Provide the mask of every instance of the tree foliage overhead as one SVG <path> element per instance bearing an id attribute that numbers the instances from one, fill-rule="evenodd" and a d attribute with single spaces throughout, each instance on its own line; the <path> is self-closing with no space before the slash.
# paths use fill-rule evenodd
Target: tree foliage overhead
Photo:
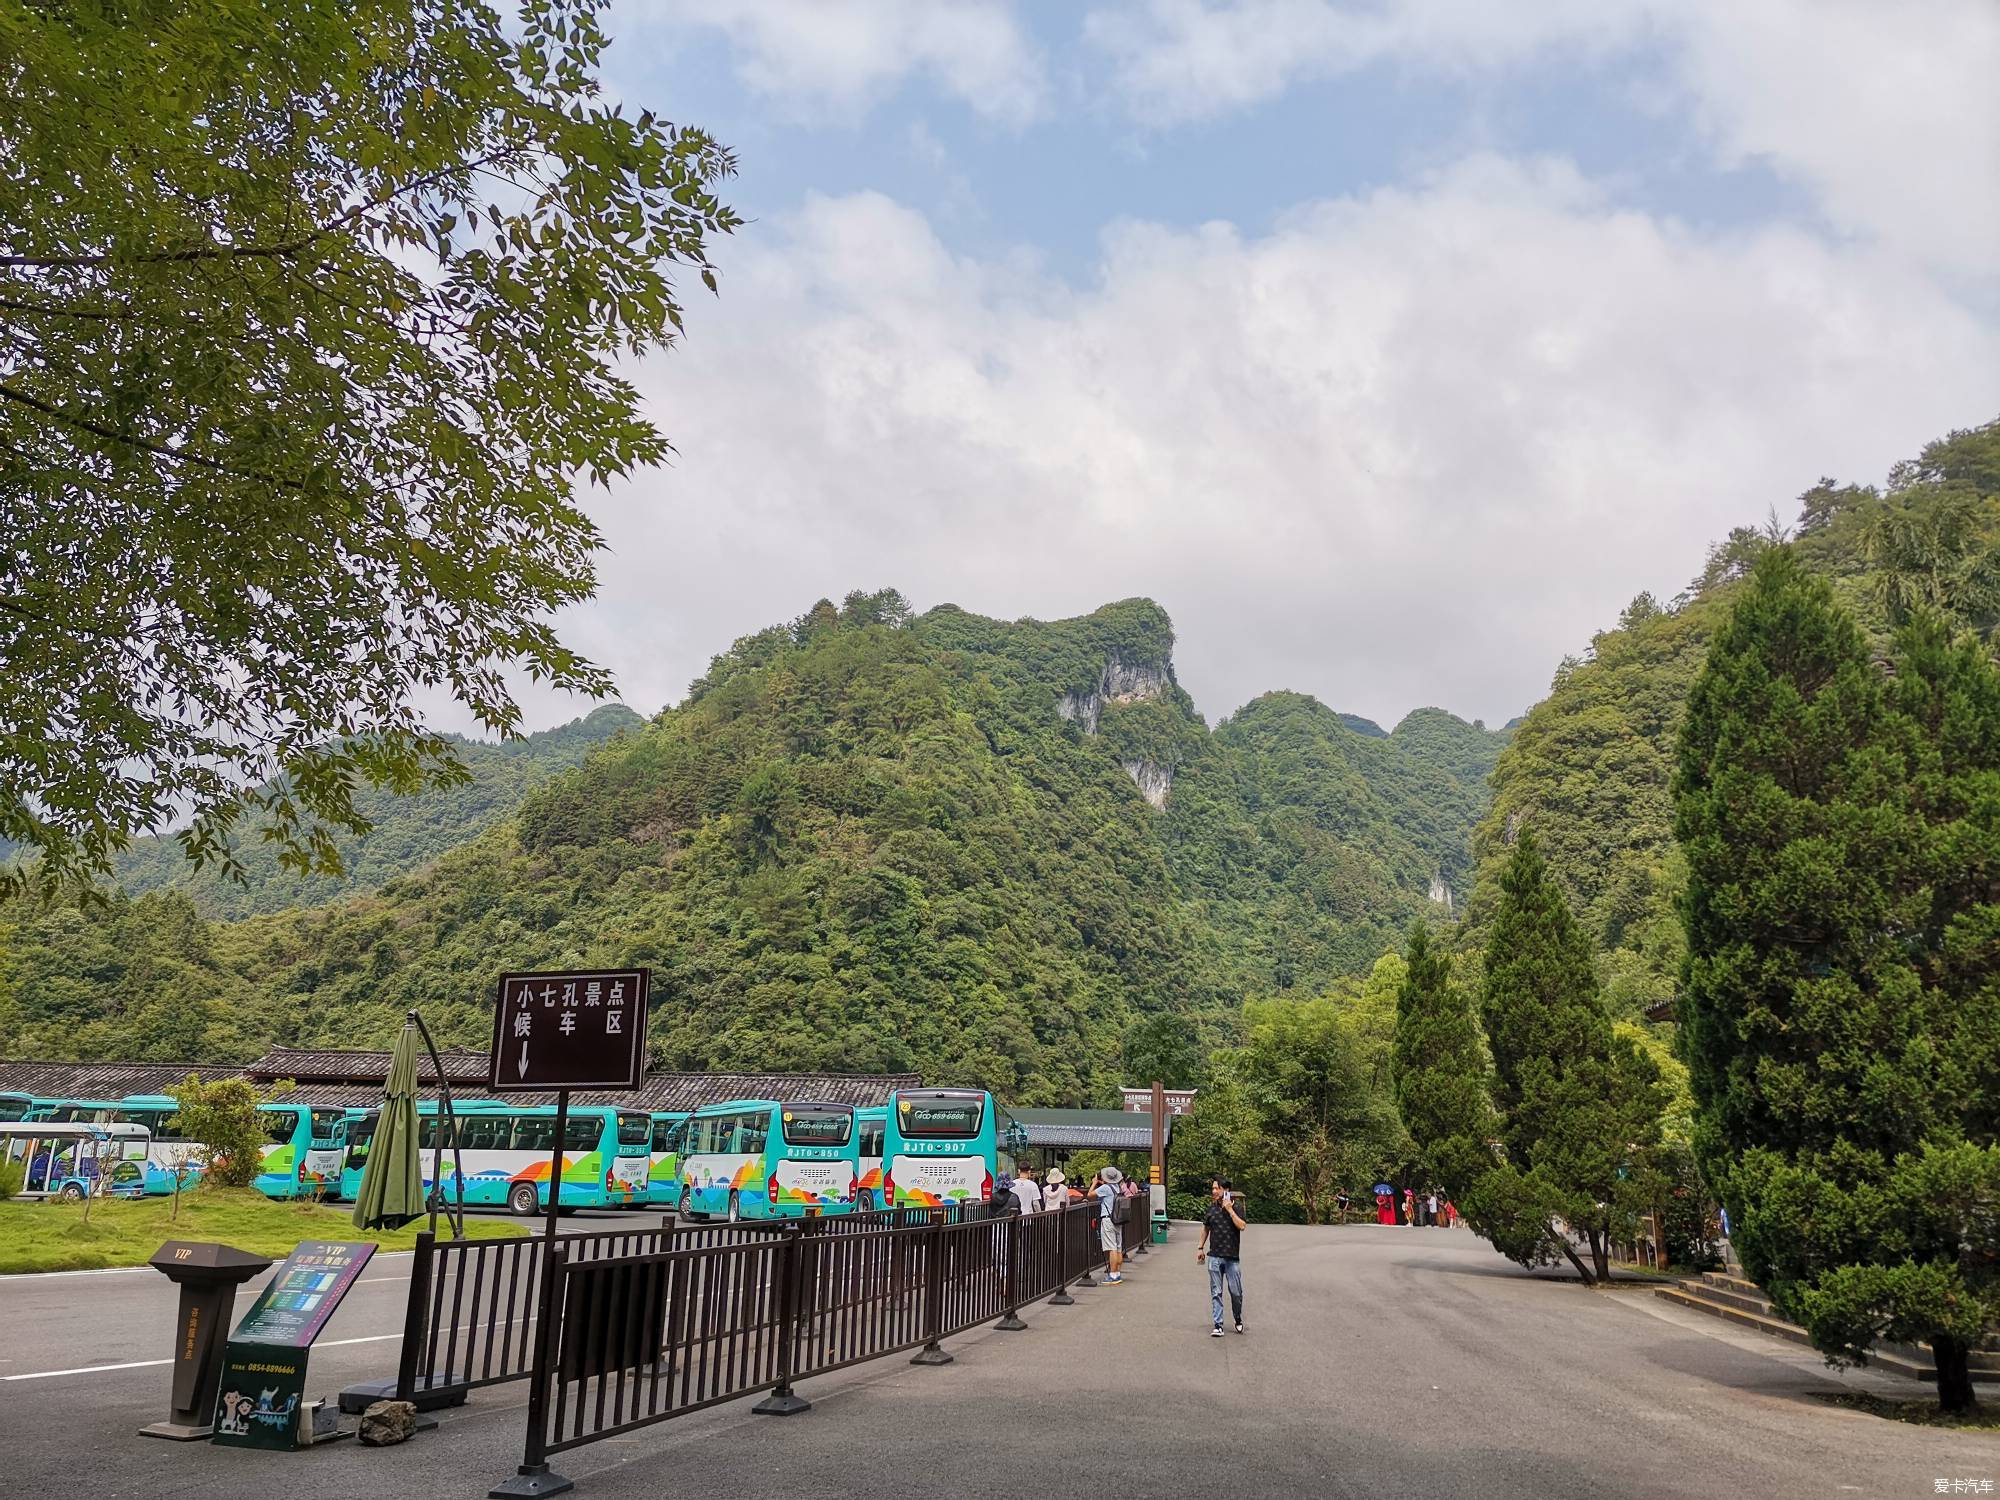
<path id="1" fill-rule="evenodd" d="M 354 792 L 364 782 L 402 792 L 462 777 L 447 742 L 414 717 L 413 692 L 445 687 L 492 732 L 516 729 L 507 669 L 596 696 L 609 681 L 555 638 L 549 612 L 591 595 L 598 534 L 571 491 L 659 461 L 668 451 L 614 361 L 672 343 L 683 321 L 675 269 L 714 285 L 710 245 L 740 222 L 713 194 L 732 157 L 706 135 L 601 97 L 601 0 L 521 0 L 515 12 L 421 0 L 339 6 L 80 2 L 0 11 L 0 576 L 0 835 L 40 853 L 27 869 L 52 883 L 104 873 L 125 840 L 193 813 L 179 840 L 194 857 L 229 862 L 228 829 L 246 809 L 292 868 L 338 874 L 337 831 L 366 829 Z"/>
<path id="2" fill-rule="evenodd" d="M 1713 643 L 1681 730 L 1676 829 L 1689 864 L 1682 1043 L 1697 1108 L 1695 1139 L 1704 1169 L 1730 1208 L 1746 1268 L 1832 1359 L 1861 1360 L 1881 1337 L 1932 1343 L 1943 1403 L 1956 1408 L 1972 1403 L 1966 1349 L 2000 1318 L 2000 824 L 2000 677 L 1988 650 L 1919 602 L 1894 640 L 1884 677 L 1863 627 L 1789 549 L 1765 554 Z"/>

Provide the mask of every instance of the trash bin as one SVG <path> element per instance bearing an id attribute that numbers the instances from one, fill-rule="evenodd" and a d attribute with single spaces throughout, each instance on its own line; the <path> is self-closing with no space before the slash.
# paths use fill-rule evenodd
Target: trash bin
<path id="1" fill-rule="evenodd" d="M 1156 1245 L 1164 1245 L 1168 1240 L 1168 1216 L 1163 1209 L 1154 1211 L 1151 1220 L 1151 1242 Z"/>

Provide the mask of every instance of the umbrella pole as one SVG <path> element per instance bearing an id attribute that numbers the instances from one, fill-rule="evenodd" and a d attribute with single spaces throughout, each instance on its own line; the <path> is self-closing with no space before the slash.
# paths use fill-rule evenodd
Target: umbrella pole
<path id="1" fill-rule="evenodd" d="M 456 1204 L 446 1201 L 446 1213 L 456 1238 L 464 1239 L 462 1192 L 464 1180 L 460 1135 L 444 1066 L 428 1030 L 416 1009 L 407 1011 L 407 1020 L 415 1025 L 431 1059 L 439 1089 L 442 1117 L 434 1152 L 433 1188 L 430 1203 L 430 1231 L 435 1236 L 439 1201 L 442 1196 L 442 1153 L 446 1129 L 450 1132 L 455 1170 L 461 1191 L 461 1201 Z"/>

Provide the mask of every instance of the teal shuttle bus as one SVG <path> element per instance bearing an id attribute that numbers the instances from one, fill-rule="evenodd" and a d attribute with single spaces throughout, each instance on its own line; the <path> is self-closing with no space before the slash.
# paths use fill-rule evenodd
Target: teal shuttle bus
<path id="1" fill-rule="evenodd" d="M 678 1208 L 689 1217 L 725 1216 L 728 1220 L 794 1218 L 848 1213 L 854 1210 L 859 1172 L 855 1109 L 844 1103 L 813 1101 L 787 1102 L 741 1099 L 699 1109 L 686 1120 L 679 1163 L 681 1184 Z"/>
<path id="2" fill-rule="evenodd" d="M 109 1117 L 112 1123 L 142 1125 L 151 1135 L 144 1170 L 144 1192 L 148 1195 L 167 1195 L 173 1192 L 177 1178 L 183 1190 L 199 1180 L 205 1147 L 180 1131 L 177 1102 L 168 1095 L 126 1095 Z"/>
<path id="3" fill-rule="evenodd" d="M 24 1093 L 5 1091 L 0 1093 L 0 1123 L 16 1123 L 28 1118 L 39 1102 L 35 1096 Z"/>
<path id="4" fill-rule="evenodd" d="M 268 1197 L 282 1200 L 331 1197 L 337 1192 L 343 1157 L 340 1127 L 345 1111 L 336 1107 L 283 1103 L 260 1105 L 259 1113 L 267 1129 L 254 1186 Z"/>
<path id="5" fill-rule="evenodd" d="M 884 1146 L 888 1113 L 887 1105 L 856 1109 L 856 1126 L 858 1149 L 857 1211 L 875 1211 L 887 1207 L 883 1186 Z"/>
<path id="6" fill-rule="evenodd" d="M 677 1204 L 680 1190 L 679 1160 L 682 1152 L 688 1115 L 683 1112 L 656 1111 L 651 1116 L 650 1162 L 644 1202 L 649 1206 L 672 1206 Z"/>
<path id="7" fill-rule="evenodd" d="M 554 1106 L 513 1106 L 490 1100 L 452 1101 L 459 1135 L 456 1156 L 449 1132 L 444 1132 L 442 1166 L 445 1198 L 469 1207 L 503 1208 L 520 1216 L 547 1210 L 555 1141 Z M 561 1208 L 642 1207 L 648 1200 L 653 1120 L 644 1112 L 608 1106 L 572 1106 L 568 1112 L 563 1149 Z M 343 1125 L 345 1159 L 340 1172 L 339 1195 L 349 1202 L 356 1197 L 380 1111 L 349 1111 Z M 427 1192 L 440 1144 L 441 1108 L 435 1099 L 418 1103 L 420 1171 Z"/>
<path id="8" fill-rule="evenodd" d="M 1012 1177 L 1015 1153 L 1025 1148 L 1023 1129 L 985 1091 L 964 1089 L 914 1089 L 895 1092 L 886 1111 L 881 1192 L 887 1206 L 895 1208 L 957 1207 L 969 1213 L 992 1204 L 999 1182 Z"/>

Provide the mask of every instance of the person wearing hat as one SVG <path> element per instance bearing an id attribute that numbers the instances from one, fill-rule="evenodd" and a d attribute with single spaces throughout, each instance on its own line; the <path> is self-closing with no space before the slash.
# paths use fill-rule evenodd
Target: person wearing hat
<path id="1" fill-rule="evenodd" d="M 1070 1192 L 1066 1184 L 1066 1176 L 1060 1166 L 1051 1166 L 1045 1174 L 1044 1208 L 1048 1210 L 1062 1210 L 1069 1206 Z"/>
<path id="2" fill-rule="evenodd" d="M 1123 1175 L 1118 1168 L 1107 1166 L 1098 1171 L 1091 1193 L 1098 1201 L 1100 1213 L 1100 1244 L 1107 1255 L 1109 1268 L 1106 1281 L 1111 1284 L 1122 1284 L 1122 1230 L 1116 1219 L 1116 1207 Z"/>

